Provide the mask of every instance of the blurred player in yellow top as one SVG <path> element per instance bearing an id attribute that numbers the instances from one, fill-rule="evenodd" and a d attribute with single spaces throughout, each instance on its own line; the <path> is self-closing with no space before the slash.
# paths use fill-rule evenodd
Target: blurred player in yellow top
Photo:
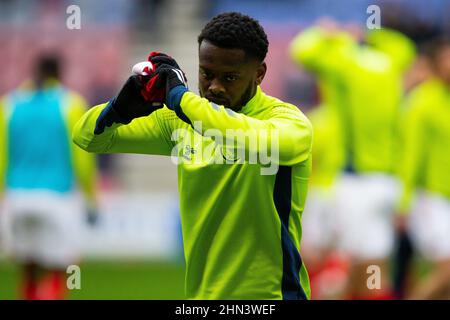
<path id="1" fill-rule="evenodd" d="M 36 61 L 33 79 L 1 99 L 0 110 L 0 199 L 5 205 L 3 232 L 7 252 L 15 258 L 23 267 L 23 281 L 21 295 L 23 299 L 62 299 L 65 295 L 66 283 L 65 278 L 67 266 L 79 262 L 79 240 L 84 208 L 76 190 L 78 185 L 83 193 L 92 212 L 95 207 L 95 191 L 94 187 L 95 167 L 95 158 L 71 143 L 71 131 L 76 122 L 86 110 L 86 103 L 81 97 L 62 86 L 59 81 L 60 67 L 59 57 L 55 55 L 43 55 Z"/>
<path id="2" fill-rule="evenodd" d="M 405 116 L 403 126 L 403 143 L 400 172 L 403 187 L 399 203 L 396 225 L 399 232 L 408 229 L 412 237 L 413 243 L 421 255 L 433 263 L 433 267 L 429 276 L 412 291 L 410 298 L 415 299 L 450 299 L 450 89 L 450 43 L 448 39 L 442 38 L 431 42 L 427 51 L 434 71 L 434 75 L 418 86 L 409 94 L 405 108 Z"/>
<path id="3" fill-rule="evenodd" d="M 314 145 L 312 153 L 312 173 L 310 183 L 310 189 L 303 218 L 302 250 L 304 258 L 307 264 L 310 277 L 312 299 L 332 299 L 340 296 L 346 277 L 344 257 L 336 252 L 335 244 L 337 235 L 336 218 L 334 213 L 335 191 L 335 181 L 343 165 L 343 149 L 340 140 L 341 133 L 338 129 L 338 121 L 335 109 L 324 103 L 334 103 L 327 93 L 326 83 L 319 83 L 320 90 L 322 95 L 320 104 L 314 108 L 307 114 L 313 126 Z"/>
<path id="4" fill-rule="evenodd" d="M 345 160 L 342 174 L 337 181 L 335 214 L 340 248 L 351 257 L 350 279 L 347 292 L 348 298 L 361 299 L 387 299 L 392 298 L 387 263 L 392 250 L 394 241 L 394 232 L 391 221 L 398 187 L 394 174 L 396 170 L 397 129 L 400 103 L 403 92 L 401 80 L 402 74 L 412 61 L 414 54 L 414 47 L 408 39 L 399 33 L 386 29 L 374 30 L 364 35 L 363 44 L 358 43 L 355 35 L 344 31 L 341 25 L 329 24 L 313 27 L 299 34 L 293 41 L 290 47 L 292 58 L 314 73 L 331 88 L 333 102 L 326 105 L 335 109 L 342 139 L 335 139 L 335 144 L 341 144 Z M 372 287 L 368 285 L 368 268 L 374 264 L 377 280 Z"/>

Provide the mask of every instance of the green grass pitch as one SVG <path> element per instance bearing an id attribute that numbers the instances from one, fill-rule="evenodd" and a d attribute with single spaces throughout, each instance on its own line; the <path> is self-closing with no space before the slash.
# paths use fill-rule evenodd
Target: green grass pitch
<path id="1" fill-rule="evenodd" d="M 81 276 L 81 289 L 74 289 L 69 291 L 69 298 L 82 300 L 87 299 L 100 299 L 104 300 L 115 299 L 142 299 L 159 300 L 184 299 L 184 267 L 181 263 L 169 262 L 141 261 L 86 261 L 80 264 Z M 16 265 L 4 260 L 0 260 L 0 300 L 11 299 L 18 299 L 18 292 L 19 270 Z"/>

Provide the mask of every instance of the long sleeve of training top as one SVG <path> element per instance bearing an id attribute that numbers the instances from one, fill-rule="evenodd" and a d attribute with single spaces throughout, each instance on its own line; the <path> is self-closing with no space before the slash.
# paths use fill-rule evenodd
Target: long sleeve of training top
<path id="1" fill-rule="evenodd" d="M 408 37 L 397 31 L 384 28 L 372 30 L 366 35 L 366 42 L 375 48 L 383 52 L 389 56 L 393 64 L 399 72 L 404 72 L 410 67 L 416 55 L 416 50 L 413 42 Z"/>
<path id="2" fill-rule="evenodd" d="M 202 98 L 192 93 L 188 92 L 183 95 L 181 102 L 181 108 L 183 112 L 195 126 L 195 121 L 201 121 L 202 128 L 201 133 L 205 134 L 208 130 L 213 129 L 217 130 L 225 137 L 230 130 L 242 130 L 245 132 L 251 131 L 258 142 L 252 146 L 248 143 L 243 146 L 236 147 L 244 147 L 246 152 L 260 152 L 260 140 L 267 137 L 267 141 L 266 145 L 278 148 L 280 165 L 291 165 L 305 161 L 309 155 L 311 148 L 311 133 L 312 127 L 309 121 L 295 106 L 285 105 L 280 105 L 268 112 L 264 119 L 259 119 L 248 116 L 252 109 L 257 109 L 259 93 L 246 105 L 240 113 L 235 112 L 230 109 L 210 103 L 207 99 Z M 278 139 L 274 144 L 272 139 Z M 275 99 L 274 104 L 278 103 Z"/>
<path id="3" fill-rule="evenodd" d="M 289 49 L 290 54 L 294 62 L 307 68 L 307 69 L 326 77 L 345 74 L 349 65 L 355 65 L 354 54 L 356 43 L 346 32 L 329 33 L 325 30 L 319 27 L 312 27 L 301 32 L 291 42 Z"/>
<path id="4" fill-rule="evenodd" d="M 170 126 L 169 122 L 174 121 L 182 125 L 182 121 L 177 119 L 176 114 L 166 108 L 155 111 L 147 117 L 143 117 L 135 119 L 127 125 L 115 123 L 110 127 L 106 127 L 102 134 L 94 134 L 94 131 L 98 117 L 107 104 L 105 103 L 94 107 L 84 114 L 74 127 L 73 140 L 78 146 L 87 151 L 97 153 L 134 153 L 143 154 L 170 155 L 171 149 L 174 146 L 170 140 L 170 132 L 165 130 Z M 163 119 L 172 119 L 165 122 Z"/>
<path id="5" fill-rule="evenodd" d="M 259 152 L 261 145 L 260 140 L 264 140 L 264 148 L 271 146 L 278 148 L 280 165 L 292 165 L 305 161 L 308 157 L 311 150 L 312 133 L 312 127 L 308 119 L 296 107 L 272 98 L 269 102 L 265 101 L 265 106 L 261 106 L 262 99 L 267 100 L 258 86 L 256 95 L 239 112 L 211 103 L 207 100 L 191 92 L 186 92 L 181 99 L 181 109 L 191 122 L 195 131 L 203 135 L 208 134 L 213 130 L 225 137 L 232 130 L 242 130 L 242 134 L 247 134 L 256 138 L 256 143 L 237 144 L 235 148 L 245 148 L 246 153 Z M 95 107 L 85 114 L 75 128 L 74 141 L 83 149 L 93 152 L 111 153 L 116 152 L 170 155 L 173 145 L 172 136 L 173 130 L 188 126 L 178 118 L 174 119 L 175 113 L 164 108 L 156 111 L 149 116 L 135 119 L 129 125 L 114 124 L 99 135 L 94 135 L 94 130 L 99 113 L 105 108 L 106 104 Z M 276 141 L 272 141 L 275 137 Z"/>

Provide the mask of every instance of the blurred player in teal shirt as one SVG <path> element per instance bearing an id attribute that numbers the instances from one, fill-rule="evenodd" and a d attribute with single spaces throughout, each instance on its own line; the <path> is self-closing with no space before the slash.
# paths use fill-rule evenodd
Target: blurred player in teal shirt
<path id="1" fill-rule="evenodd" d="M 91 210 L 95 207 L 95 158 L 73 144 L 70 139 L 73 126 L 86 110 L 86 104 L 83 98 L 62 86 L 59 81 L 60 71 L 59 57 L 51 55 L 46 55 L 37 59 L 32 79 L 2 98 L 0 105 L 0 200 L 4 202 L 5 213 L 2 217 L 3 234 L 7 252 L 23 266 L 23 281 L 20 293 L 23 299 L 60 299 L 65 297 L 66 289 L 66 270 L 69 265 L 78 263 L 80 256 L 80 240 L 85 207 L 77 190 L 80 189 Z"/>

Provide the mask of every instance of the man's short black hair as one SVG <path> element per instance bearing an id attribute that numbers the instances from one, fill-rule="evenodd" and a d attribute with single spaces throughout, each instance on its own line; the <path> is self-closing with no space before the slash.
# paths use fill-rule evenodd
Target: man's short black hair
<path id="1" fill-rule="evenodd" d="M 243 49 L 247 55 L 257 58 L 261 62 L 264 60 L 268 51 L 268 41 L 267 36 L 263 28 L 258 21 L 246 15 L 236 12 L 228 12 L 217 15 L 213 18 L 205 26 L 198 37 L 199 46 L 204 39 L 216 46 L 223 48 L 238 49 Z"/>

